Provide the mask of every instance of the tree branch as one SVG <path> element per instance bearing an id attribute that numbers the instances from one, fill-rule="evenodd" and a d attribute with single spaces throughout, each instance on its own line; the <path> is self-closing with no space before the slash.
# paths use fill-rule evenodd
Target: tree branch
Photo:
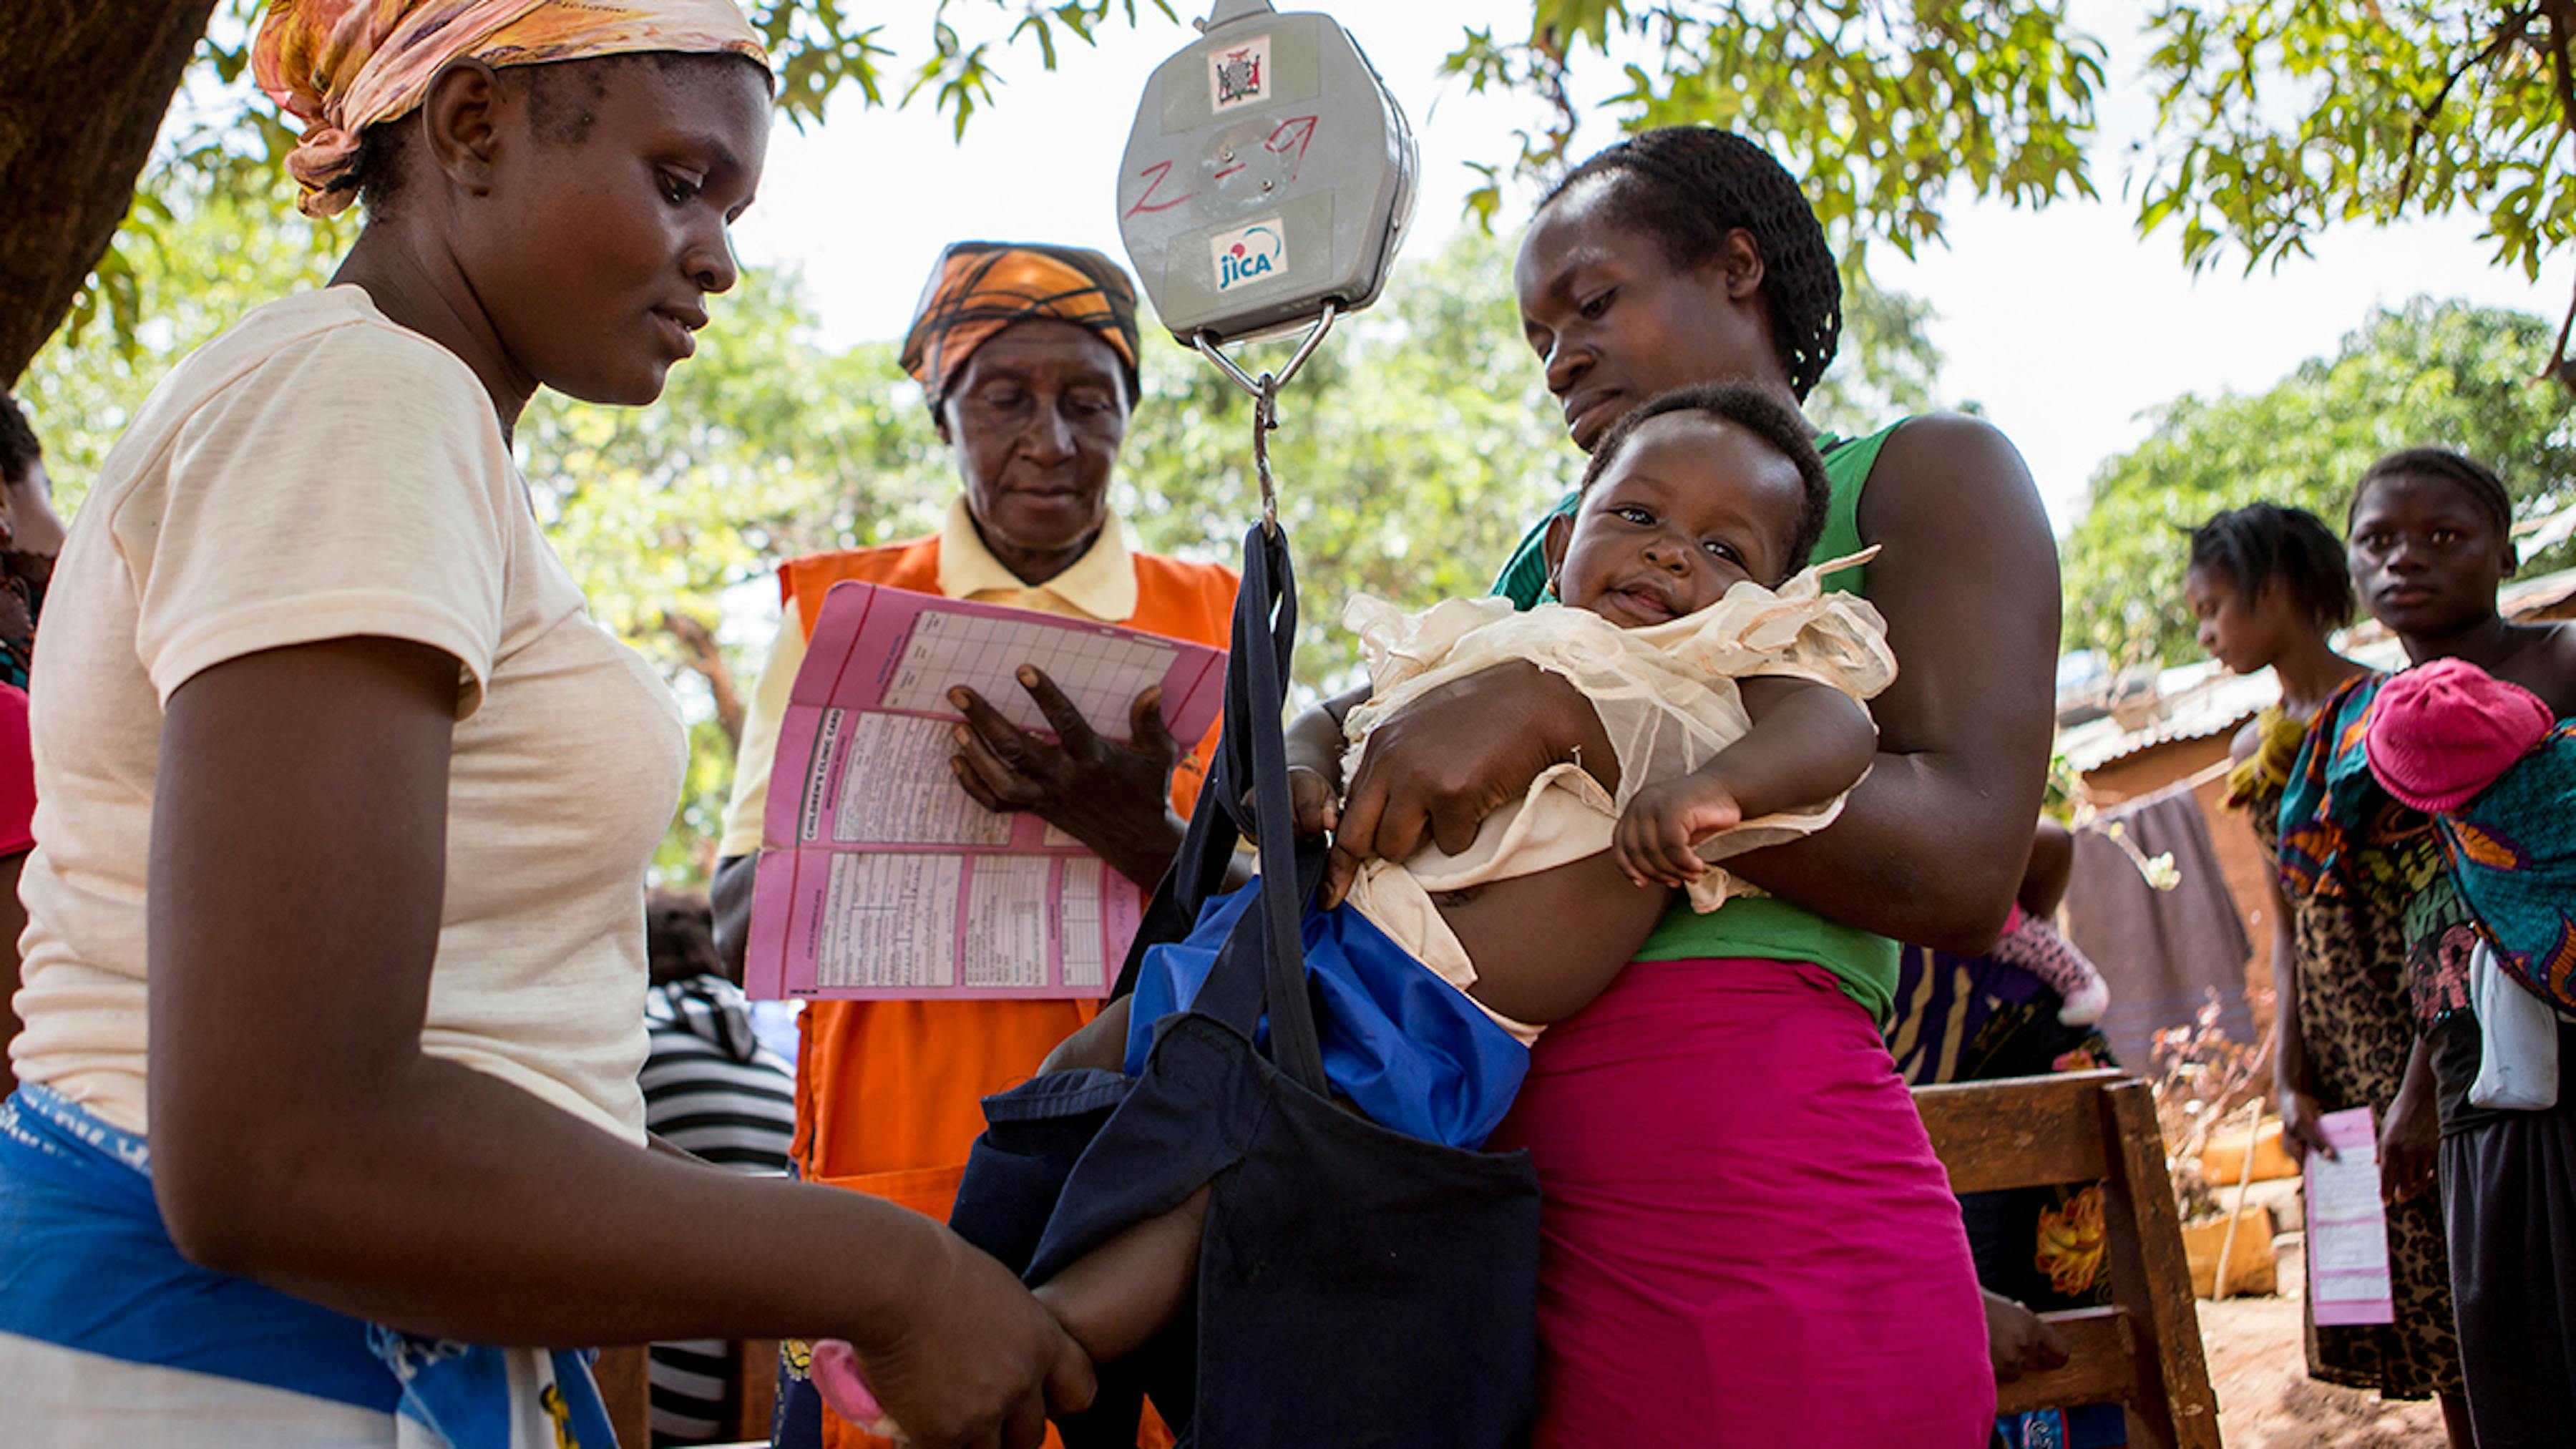
<path id="1" fill-rule="evenodd" d="M 674 610 L 665 610 L 660 624 L 685 650 L 684 662 L 706 681 L 713 699 L 718 723 L 733 748 L 740 749 L 744 706 L 724 656 L 711 630 L 697 618 Z"/>
<path id="2" fill-rule="evenodd" d="M 2549 150 L 2554 155 L 2558 143 L 2576 123 L 2576 77 L 2572 77 L 2568 53 L 2570 25 L 2570 0 L 2542 0 L 2541 7 L 2547 11 L 2549 22 L 2549 56 L 2560 114 L 2557 136 L 2553 137 Z M 2576 328 L 2576 297 L 2571 297 L 2570 309 L 2562 321 L 2548 371 L 2564 388 L 2576 393 L 2576 370 L 2569 367 L 2567 347 L 2571 328 Z"/>
<path id="3" fill-rule="evenodd" d="M 2539 0 L 2503 18 L 2486 46 L 2450 71 L 2438 91 L 2420 110 L 2410 127 L 2395 205 L 2402 207 L 2410 199 L 2416 182 L 2416 164 L 2420 145 L 2443 109 L 2452 90 L 2465 75 L 2495 58 L 2525 34 L 2532 19 L 2542 10 L 2545 0 Z M 2566 123 L 2567 112 L 2562 108 L 2562 129 Z"/>
<path id="4" fill-rule="evenodd" d="M 2572 76 L 2568 53 L 2571 11 L 2576 9 L 2570 0 L 2541 0 L 2541 7 L 2548 19 L 2548 58 L 2551 67 L 2556 98 L 2560 107 L 2558 133 L 2550 150 L 2556 149 L 2556 139 L 2565 137 L 2576 122 L 2576 76 Z"/>

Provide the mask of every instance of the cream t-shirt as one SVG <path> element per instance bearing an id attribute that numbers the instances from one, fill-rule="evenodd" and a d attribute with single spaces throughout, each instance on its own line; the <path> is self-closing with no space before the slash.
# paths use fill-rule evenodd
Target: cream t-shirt
<path id="1" fill-rule="evenodd" d="M 687 746 L 673 697 L 639 654 L 600 628 L 540 530 L 484 387 L 454 354 L 386 319 L 362 290 L 344 285 L 264 306 L 174 369 L 123 436 L 74 523 L 54 576 L 32 698 L 38 842 L 24 869 L 22 1031 L 11 1051 L 19 1078 L 47 1083 L 120 1128 L 147 1134 L 146 869 L 164 702 L 197 672 L 252 652 L 352 636 L 390 636 L 439 648 L 459 661 L 443 906 L 422 1042 L 426 1053 L 490 1074 L 599 1127 L 641 1142 L 646 968 L 642 876 L 682 788 Z"/>

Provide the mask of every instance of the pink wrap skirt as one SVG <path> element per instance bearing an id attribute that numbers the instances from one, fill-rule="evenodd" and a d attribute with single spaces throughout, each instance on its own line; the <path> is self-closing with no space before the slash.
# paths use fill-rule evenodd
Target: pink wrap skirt
<path id="1" fill-rule="evenodd" d="M 1820 966 L 1743 958 L 1633 963 L 1591 1007 L 1541 1036 L 1514 1110 L 1488 1145 L 1530 1148 L 1544 1188 L 1539 1449 L 1687 1445 L 1835 1449 L 1984 1449 L 1993 1435 L 1995 1390 L 1979 1293 L 1957 1203 L 1873 1022 Z"/>

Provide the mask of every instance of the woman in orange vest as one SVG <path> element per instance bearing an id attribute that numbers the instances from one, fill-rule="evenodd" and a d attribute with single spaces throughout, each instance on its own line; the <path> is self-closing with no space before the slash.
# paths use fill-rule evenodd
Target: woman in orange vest
<path id="1" fill-rule="evenodd" d="M 785 617 L 747 714 L 715 888 L 720 948 L 739 969 L 779 721 L 826 590 L 849 579 L 1051 612 L 1224 647 L 1237 583 L 1231 570 L 1133 551 L 1105 495 L 1139 388 L 1135 291 L 1121 268 L 1096 251 L 967 241 L 947 248 L 934 270 L 905 343 L 901 363 L 926 391 L 941 439 L 954 449 L 963 487 L 935 536 L 795 559 L 780 568 Z M 946 1218 L 972 1142 L 984 1126 L 980 1100 L 1034 1073 L 1047 1051 L 1098 1012 L 1100 1001 L 818 1001 L 802 1014 L 795 1155 L 801 1174 Z M 1135 701 L 1131 747 L 1073 730 L 1061 744 L 1022 733 L 969 693 L 953 767 L 960 788 L 992 810 L 1033 810 L 1092 849 L 1120 874 L 1150 890 L 1175 854 L 1215 733 L 1187 753 L 1163 731 L 1154 690 Z M 825 1413 L 819 1442 L 834 1446 L 873 1443 Z M 1021 680 L 1043 709 L 1055 688 L 1032 669 Z"/>

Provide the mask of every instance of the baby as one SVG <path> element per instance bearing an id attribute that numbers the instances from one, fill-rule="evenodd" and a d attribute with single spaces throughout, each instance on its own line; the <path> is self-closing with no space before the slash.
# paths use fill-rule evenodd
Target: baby
<path id="1" fill-rule="evenodd" d="M 1862 703 L 1895 677 L 1878 614 L 1857 596 L 1825 593 L 1807 559 L 1825 524 L 1829 484 L 1805 427 L 1793 411 L 1752 387 L 1729 385 L 1672 392 L 1641 405 L 1597 445 L 1574 514 L 1552 522 L 1545 544 L 1556 603 L 1517 613 L 1503 600 L 1449 600 L 1412 617 L 1364 596 L 1348 610 L 1371 665 L 1371 696 L 1341 719 L 1316 711 L 1292 726 L 1289 757 L 1300 833 L 1329 829 L 1343 764 L 1356 765 L 1376 724 L 1428 689 L 1495 665 L 1524 660 L 1568 680 L 1592 702 L 1603 726 L 1597 748 L 1542 773 L 1523 796 L 1485 819 L 1466 851 L 1365 867 L 1341 907 L 1309 914 L 1305 935 L 1327 1077 L 1344 1104 L 1385 1126 L 1464 1149 L 1479 1146 L 1510 1106 L 1536 1035 L 1604 991 L 1681 888 L 1701 911 L 1750 890 L 1711 862 L 1825 827 L 1874 759 L 1877 734 Z M 1096 1362 L 1126 1355 L 1178 1315 L 1189 1297 L 1205 1210 L 1206 1188 L 1178 1209 L 1130 1227 L 1036 1290 Z M 1210 901 L 1189 938 L 1147 951 L 1135 990 L 1062 1045 L 1042 1070 L 1142 1071 L 1158 1019 L 1188 1008 L 1255 889 Z M 1421 990 L 1426 969 L 1455 990 Z"/>
<path id="2" fill-rule="evenodd" d="M 2464 660 L 2445 658 L 2397 674 L 2380 688 L 2368 711 L 2363 754 L 2371 776 L 2399 802 L 2436 818 L 2457 889 L 2502 970 L 2556 1012 L 2576 1012 L 2576 928 L 2568 924 L 2567 903 L 2576 890 L 2576 847 L 2565 823 L 2568 801 L 2576 795 L 2576 728 L 2561 724 L 2541 698 Z"/>
<path id="3" fill-rule="evenodd" d="M 1401 864 L 1372 862 L 1308 947 L 1326 1005 L 1326 1074 L 1378 1123 L 1457 1147 L 1476 1147 L 1508 1108 L 1532 1040 L 1604 990 L 1664 908 L 1663 887 L 1684 888 L 1703 912 L 1748 889 L 1710 862 L 1824 827 L 1874 758 L 1876 733 L 1861 702 L 1894 678 L 1877 613 L 1855 596 L 1824 593 L 1806 560 L 1823 525 L 1828 483 L 1797 416 L 1752 387 L 1720 386 L 1679 391 L 1641 405 L 1595 450 L 1574 516 L 1554 521 L 1546 542 L 1556 603 L 1519 613 L 1501 599 L 1448 600 L 1412 617 L 1365 595 L 1347 610 L 1371 667 L 1371 695 L 1339 721 L 1319 711 L 1292 727 L 1288 753 L 1301 834 L 1330 827 L 1334 782 L 1359 763 L 1375 726 L 1430 689 L 1502 663 L 1529 662 L 1569 680 L 1594 704 L 1604 735 L 1598 753 L 1542 771 L 1523 796 L 1489 815 L 1461 854 L 1430 848 Z M 1189 940 L 1148 953 L 1133 1000 L 1116 1005 L 1059 1064 L 1097 1061 L 1098 1036 L 1124 1032 L 1123 1070 L 1141 1071 L 1156 1019 L 1188 1006 L 1250 892 L 1212 903 Z M 1427 1041 L 1454 1043 L 1442 1060 L 1391 1061 L 1388 1054 Z M 1403 990 L 1423 967 L 1457 989 L 1454 995 Z M 1426 1003 L 1463 1021 L 1422 1022 Z"/>

